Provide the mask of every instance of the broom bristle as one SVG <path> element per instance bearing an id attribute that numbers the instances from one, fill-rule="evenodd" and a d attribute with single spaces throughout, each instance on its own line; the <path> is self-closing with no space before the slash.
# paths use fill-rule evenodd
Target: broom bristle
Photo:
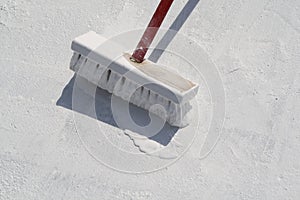
<path id="1" fill-rule="evenodd" d="M 187 113 L 192 109 L 189 100 L 195 96 L 198 88 L 198 86 L 188 81 L 182 81 L 183 84 L 178 84 L 171 79 L 186 80 L 174 74 L 169 80 L 163 81 L 165 79 L 155 80 L 153 74 L 147 74 L 131 66 L 128 60 L 128 56 L 123 56 L 118 60 L 111 62 L 118 65 L 111 65 L 107 66 L 107 61 L 105 64 L 91 60 L 89 55 L 83 55 L 78 47 L 81 45 L 86 49 L 88 45 L 86 41 L 89 33 L 87 35 L 81 36 L 84 40 L 84 44 L 81 44 L 80 37 L 72 42 L 77 44 L 72 46 L 74 53 L 70 65 L 70 69 L 90 82 L 127 101 L 151 112 L 166 120 L 170 124 L 175 126 L 182 127 L 187 125 L 187 119 L 186 121 Z M 175 86 L 183 86 L 187 88 L 184 92 Z M 98 53 L 97 50 L 91 48 L 90 50 L 94 55 Z M 120 73 L 122 68 L 124 68 L 125 73 Z M 153 110 L 153 106 L 157 104 L 161 106 L 157 106 Z M 95 39 L 95 35 L 93 35 L 92 39 Z M 168 73 L 172 75 L 173 71 Z M 131 67 L 131 71 L 127 69 Z M 165 83 L 171 83 L 168 85 Z"/>

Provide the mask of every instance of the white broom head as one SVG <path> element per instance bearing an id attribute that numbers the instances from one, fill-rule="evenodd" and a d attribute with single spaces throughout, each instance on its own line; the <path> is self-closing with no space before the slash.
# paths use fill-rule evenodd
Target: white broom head
<path id="1" fill-rule="evenodd" d="M 70 69 L 80 76 L 86 79 L 90 82 L 137 106 L 141 107 L 157 115 L 167 121 L 172 125 L 182 127 L 188 125 L 187 117 L 188 113 L 191 109 L 190 100 L 196 96 L 198 89 L 198 85 L 186 79 L 164 66 L 160 66 L 147 60 L 141 63 L 135 63 L 130 60 L 130 54 L 124 53 L 127 49 L 91 31 L 74 39 L 71 47 L 74 52 L 70 65 Z M 159 106 L 152 106 L 154 105 L 161 105 Z"/>

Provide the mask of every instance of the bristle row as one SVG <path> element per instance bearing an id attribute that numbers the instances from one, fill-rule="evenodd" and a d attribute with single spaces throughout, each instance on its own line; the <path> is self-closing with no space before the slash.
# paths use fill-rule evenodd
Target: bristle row
<path id="1" fill-rule="evenodd" d="M 178 104 L 152 91 L 141 85 L 139 85 L 135 82 L 106 67 L 100 65 L 75 52 L 71 60 L 70 67 L 75 72 L 79 75 L 93 83 L 101 88 L 106 90 L 115 95 L 120 97 L 125 100 L 130 102 L 135 105 L 150 111 L 155 114 L 169 122 L 171 125 L 180 126 L 184 126 L 186 115 L 191 109 L 191 106 L 189 102 L 182 104 Z M 157 107 L 154 109 L 149 109 L 154 105 L 158 104 L 162 106 L 164 110 Z"/>

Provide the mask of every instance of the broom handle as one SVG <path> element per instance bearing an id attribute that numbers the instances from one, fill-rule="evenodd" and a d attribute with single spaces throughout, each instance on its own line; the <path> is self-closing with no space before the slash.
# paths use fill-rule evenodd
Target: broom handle
<path id="1" fill-rule="evenodd" d="M 143 62 L 146 52 L 147 54 L 148 49 L 152 42 L 156 34 L 166 15 L 173 2 L 173 0 L 161 0 L 155 12 L 152 17 L 152 18 L 147 27 L 136 48 L 134 52 L 131 57 L 131 60 L 135 62 L 139 63 Z"/>

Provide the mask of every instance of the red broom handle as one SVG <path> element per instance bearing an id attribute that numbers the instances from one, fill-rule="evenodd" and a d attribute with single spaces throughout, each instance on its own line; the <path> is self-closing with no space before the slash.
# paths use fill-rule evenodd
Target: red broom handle
<path id="1" fill-rule="evenodd" d="M 134 52 L 131 58 L 131 60 L 139 63 L 143 62 L 146 52 L 147 54 L 148 49 L 152 42 L 156 34 L 166 15 L 173 2 L 173 0 L 161 0 L 155 12 L 152 17 L 152 18 L 147 27 Z"/>

